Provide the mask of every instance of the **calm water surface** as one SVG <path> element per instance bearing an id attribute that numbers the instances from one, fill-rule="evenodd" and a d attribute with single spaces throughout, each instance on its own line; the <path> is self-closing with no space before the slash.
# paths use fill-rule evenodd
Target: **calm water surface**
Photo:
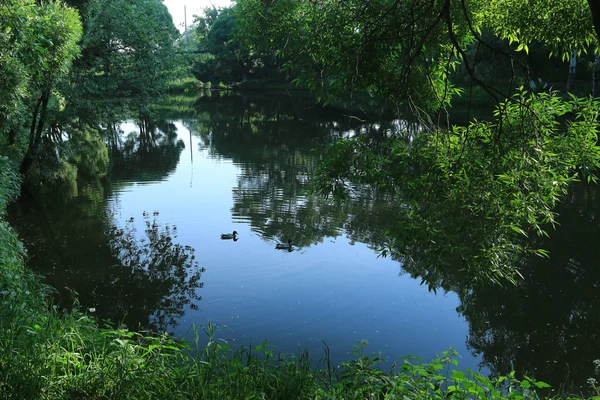
<path id="1" fill-rule="evenodd" d="M 452 346 L 461 354 L 460 366 L 495 373 L 517 368 L 556 384 L 564 382 L 566 374 L 579 375 L 584 379 L 593 375 L 592 360 L 600 357 L 596 334 L 600 329 L 597 256 L 592 237 L 598 237 L 596 189 L 578 186 L 563 203 L 562 228 L 544 245 L 554 254 L 551 260 L 523 260 L 527 284 L 517 288 L 471 289 L 467 283 L 447 277 L 444 287 L 432 292 L 416 278 L 426 272 L 404 272 L 400 262 L 378 256 L 395 213 L 393 198 L 358 186 L 351 200 L 340 205 L 309 193 L 310 181 L 316 165 L 312 149 L 358 132 L 392 129 L 403 123 L 391 120 L 363 126 L 339 112 L 316 107 L 307 99 L 282 95 L 263 96 L 215 95 L 198 99 L 174 98 L 163 107 L 152 125 L 156 133 L 150 142 L 140 141 L 138 124 L 124 122 L 122 139 L 109 182 L 80 184 L 76 191 L 55 190 L 51 197 L 26 196 L 11 208 L 10 217 L 29 249 L 29 265 L 58 290 L 57 301 L 68 306 L 72 298 L 66 286 L 78 293 L 82 307 L 95 308 L 98 317 L 135 328 L 165 329 L 179 336 L 191 337 L 191 324 L 223 323 L 219 336 L 240 344 L 257 343 L 266 338 L 280 353 L 309 348 L 318 359 L 326 341 L 336 362 L 348 359 L 356 340 L 367 339 L 369 351 L 381 351 L 391 362 L 410 353 L 428 359 Z M 294 251 L 275 250 L 275 242 L 293 239 Z M 220 240 L 221 233 L 238 231 L 238 241 Z"/>

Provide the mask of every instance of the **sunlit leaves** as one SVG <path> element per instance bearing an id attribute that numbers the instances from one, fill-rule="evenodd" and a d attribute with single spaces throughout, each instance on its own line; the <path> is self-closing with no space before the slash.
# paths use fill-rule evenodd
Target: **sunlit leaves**
<path id="1" fill-rule="evenodd" d="M 521 93 L 516 100 L 499 106 L 495 122 L 473 122 L 467 127 L 455 127 L 451 130 L 417 134 L 413 140 L 407 132 L 403 132 L 376 146 L 366 135 L 346 140 L 333 147 L 323 160 L 319 183 L 324 192 L 337 194 L 348 180 L 396 190 L 400 202 L 406 205 L 406 213 L 398 216 L 396 227 L 390 234 L 391 243 L 388 252 L 399 255 L 410 271 L 414 262 L 429 270 L 429 279 L 435 279 L 435 271 L 460 265 L 471 279 L 491 280 L 500 283 L 505 280 L 514 281 L 519 277 L 517 257 L 528 252 L 547 257 L 545 250 L 529 247 L 525 237 L 533 235 L 548 235 L 547 230 L 555 224 L 555 205 L 567 191 L 568 184 L 579 178 L 594 174 L 600 163 L 600 153 L 596 145 L 598 128 L 595 121 L 598 104 L 590 100 L 573 99 L 564 101 L 553 95 L 544 94 L 531 96 Z M 560 120 L 568 113 L 575 113 L 575 119 L 561 125 Z"/>
<path id="2" fill-rule="evenodd" d="M 58 1 L 50 1 L 37 4 L 31 0 L 24 1 L 3 1 L 0 7 L 0 82 L 2 89 L 0 96 L 0 112 L 5 115 L 14 110 L 23 99 L 29 95 L 27 89 L 35 89 L 52 85 L 66 74 L 79 49 L 77 43 L 83 30 L 77 12 Z"/>
<path id="3" fill-rule="evenodd" d="M 541 43 L 548 47 L 552 55 L 562 57 L 563 61 L 567 60 L 573 48 L 585 51 L 588 47 L 597 41 L 587 0 L 564 0 L 560 1 L 546 0 L 477 0 L 468 2 L 474 14 L 475 23 L 493 31 L 500 37 L 508 40 L 511 44 L 516 43 L 516 50 L 528 52 L 531 44 L 537 42 Z"/>

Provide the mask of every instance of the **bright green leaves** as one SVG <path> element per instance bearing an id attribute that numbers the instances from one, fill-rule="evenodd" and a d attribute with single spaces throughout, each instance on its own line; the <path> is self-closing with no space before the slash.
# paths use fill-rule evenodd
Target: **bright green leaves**
<path id="1" fill-rule="evenodd" d="M 22 165 L 22 173 L 27 170 L 37 155 L 46 123 L 48 106 L 52 94 L 57 84 L 67 76 L 73 61 L 79 53 L 78 42 L 82 33 L 82 28 L 78 13 L 60 1 L 36 2 L 32 0 L 19 1 L 7 0 L 0 3 L 0 81 L 3 90 L 0 96 L 0 134 L 5 134 L 8 130 L 9 144 L 14 145 L 20 144 L 26 149 L 25 160 Z M 30 131 L 25 141 L 24 122 L 27 118 Z"/>
<path id="2" fill-rule="evenodd" d="M 425 281 L 434 289 L 443 283 L 443 273 L 458 269 L 472 281 L 515 282 L 518 276 L 519 256 L 529 253 L 547 257 L 547 252 L 528 245 L 528 237 L 532 235 L 548 235 L 547 230 L 555 224 L 555 206 L 574 180 L 588 175 L 595 179 L 594 171 L 600 166 L 600 152 L 596 145 L 598 132 L 596 115 L 599 105 L 596 101 L 573 98 L 565 101 L 553 95 L 543 94 L 534 96 L 522 93 L 513 100 L 499 106 L 493 123 L 476 121 L 465 127 L 455 127 L 451 130 L 415 133 L 399 132 L 390 138 L 378 139 L 362 136 L 345 140 L 334 146 L 324 156 L 317 182 L 325 193 L 343 194 L 350 182 L 368 184 L 394 191 L 407 212 L 397 216 L 396 226 L 390 233 L 386 252 L 399 257 L 408 271 L 428 271 Z M 568 113 L 575 116 L 569 121 L 563 122 Z"/>
<path id="3" fill-rule="evenodd" d="M 81 35 L 82 29 L 77 12 L 58 1 L 43 2 L 39 5 L 31 0 L 24 1 L 4 1 L 0 7 L 0 82 L 2 89 L 0 96 L 0 113 L 5 115 L 13 111 L 19 102 L 29 94 L 27 90 L 48 86 L 65 76 L 73 60 L 78 54 L 77 42 Z"/>
<path id="4" fill-rule="evenodd" d="M 58 1 L 41 3 L 38 16 L 34 23 L 33 31 L 38 40 L 37 50 L 42 56 L 34 69 L 35 74 L 31 77 L 37 82 L 45 85 L 49 85 L 67 74 L 73 60 L 79 53 L 78 42 L 82 34 L 82 28 L 78 13 L 73 9 Z"/>
<path id="5" fill-rule="evenodd" d="M 551 55 L 561 56 L 563 60 L 567 60 L 573 48 L 585 50 L 597 41 L 587 0 L 563 0 L 559 1 L 549 0 L 478 0 L 469 2 L 473 11 L 475 23 L 493 31 L 500 37 L 507 40 L 511 43 L 518 43 L 516 50 L 528 52 L 528 45 L 537 42 L 544 44 L 551 51 Z"/>

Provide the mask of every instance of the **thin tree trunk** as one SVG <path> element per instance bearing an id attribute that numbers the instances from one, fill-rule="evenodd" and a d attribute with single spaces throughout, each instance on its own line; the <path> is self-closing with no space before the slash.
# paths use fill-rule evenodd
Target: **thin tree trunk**
<path id="1" fill-rule="evenodd" d="M 594 58 L 593 80 L 592 91 L 592 97 L 596 97 L 600 96 L 600 55 L 596 54 Z"/>
<path id="2" fill-rule="evenodd" d="M 598 41 L 600 42 L 600 0 L 588 0 L 588 4 L 592 15 L 592 20 Z"/>
<path id="3" fill-rule="evenodd" d="M 9 146 L 16 145 L 17 130 L 15 128 L 11 128 L 9 132 Z"/>
<path id="4" fill-rule="evenodd" d="M 575 82 L 575 77 L 577 61 L 577 48 L 573 48 L 571 54 L 569 67 L 569 71 L 566 90 L 569 94 L 573 90 Z"/>
<path id="5" fill-rule="evenodd" d="M 32 121 L 30 129 L 30 132 L 28 146 L 28 152 L 34 142 L 35 138 L 36 125 L 37 123 L 38 116 L 43 99 L 42 96 L 40 96 L 33 111 Z"/>
<path id="6" fill-rule="evenodd" d="M 34 109 L 30 134 L 28 149 L 21 164 L 20 171 L 24 176 L 33 163 L 39 152 L 43 130 L 46 121 L 47 109 L 50 96 L 50 90 L 48 89 L 43 91 Z M 39 120 L 37 117 L 39 111 Z"/>

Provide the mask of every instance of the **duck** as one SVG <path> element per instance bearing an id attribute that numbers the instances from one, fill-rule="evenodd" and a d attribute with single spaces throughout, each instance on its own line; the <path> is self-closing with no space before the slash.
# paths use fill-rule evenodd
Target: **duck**
<path id="1" fill-rule="evenodd" d="M 292 248 L 292 240 L 290 239 L 288 239 L 288 243 L 277 243 L 276 245 L 276 249 L 280 249 L 291 250 Z"/>
<path id="2" fill-rule="evenodd" d="M 232 232 L 234 233 L 227 233 L 221 234 L 221 239 L 232 239 L 236 240 L 238 238 L 236 237 L 238 233 L 235 231 Z"/>

